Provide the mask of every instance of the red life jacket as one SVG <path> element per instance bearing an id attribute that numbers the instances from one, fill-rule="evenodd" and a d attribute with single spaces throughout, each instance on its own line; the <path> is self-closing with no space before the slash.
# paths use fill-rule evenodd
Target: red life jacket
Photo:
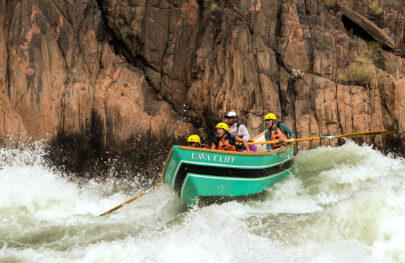
<path id="1" fill-rule="evenodd" d="M 279 129 L 278 125 L 276 130 L 272 129 L 271 130 L 271 134 L 270 139 L 271 141 L 276 140 L 284 140 L 288 139 L 287 135 L 281 132 L 280 127 Z M 286 143 L 281 144 L 279 143 L 275 144 L 272 144 L 272 148 L 275 149 L 281 147 L 281 145 L 286 145 Z"/>

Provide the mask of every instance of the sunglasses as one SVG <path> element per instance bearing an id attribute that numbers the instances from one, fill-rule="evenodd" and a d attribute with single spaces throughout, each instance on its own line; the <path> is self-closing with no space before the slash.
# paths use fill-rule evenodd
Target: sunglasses
<path id="1" fill-rule="evenodd" d="M 273 121 L 272 120 L 272 119 L 266 119 L 265 122 Z"/>
<path id="2" fill-rule="evenodd" d="M 188 142 L 187 145 L 189 146 L 193 146 L 197 144 L 194 142 Z"/>

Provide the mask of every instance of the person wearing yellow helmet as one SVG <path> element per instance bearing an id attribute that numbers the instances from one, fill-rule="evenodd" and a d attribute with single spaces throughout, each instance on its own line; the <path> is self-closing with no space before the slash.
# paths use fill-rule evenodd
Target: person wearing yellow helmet
<path id="1" fill-rule="evenodd" d="M 244 140 L 234 133 L 229 133 L 229 127 L 227 123 L 221 122 L 216 125 L 216 135 L 213 141 L 211 148 L 214 149 L 230 151 L 236 151 L 236 142 L 240 142 L 244 145 L 248 152 L 250 151 L 246 140 Z"/>
<path id="2" fill-rule="evenodd" d="M 205 144 L 201 144 L 201 140 L 199 136 L 194 134 L 192 135 L 190 135 L 187 139 L 187 146 L 191 147 L 202 148 L 209 148 L 209 146 Z"/>
<path id="3" fill-rule="evenodd" d="M 281 145 L 285 145 L 284 140 L 291 138 L 296 138 L 296 136 L 294 132 L 285 124 L 281 122 L 277 122 L 277 118 L 275 114 L 273 113 L 269 113 L 264 116 L 264 120 L 268 129 L 265 133 L 265 140 L 267 141 L 278 140 L 281 142 L 280 143 L 272 144 L 266 144 L 266 148 L 268 151 L 281 147 Z"/>

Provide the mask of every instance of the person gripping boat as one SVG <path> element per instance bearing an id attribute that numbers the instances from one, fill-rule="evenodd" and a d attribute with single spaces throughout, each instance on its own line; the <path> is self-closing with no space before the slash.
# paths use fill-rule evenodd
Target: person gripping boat
<path id="1" fill-rule="evenodd" d="M 239 122 L 239 120 L 238 116 L 236 112 L 230 111 L 225 115 L 226 121 L 229 127 L 229 133 L 234 133 L 236 134 L 243 139 L 249 142 L 254 141 L 250 139 L 250 135 L 248 130 L 246 126 L 243 124 Z M 236 146 L 237 151 L 244 151 L 246 150 L 241 143 L 237 143 Z M 249 145 L 250 152 L 251 151 L 256 152 L 257 150 L 257 146 L 255 145 Z"/>
<path id="2" fill-rule="evenodd" d="M 229 129 L 229 133 L 235 133 L 240 137 L 245 140 L 248 141 L 250 140 L 250 136 L 248 130 L 244 124 L 240 123 L 238 119 L 238 114 L 237 116 L 236 112 L 230 111 L 225 115 L 226 121 L 228 125 Z"/>

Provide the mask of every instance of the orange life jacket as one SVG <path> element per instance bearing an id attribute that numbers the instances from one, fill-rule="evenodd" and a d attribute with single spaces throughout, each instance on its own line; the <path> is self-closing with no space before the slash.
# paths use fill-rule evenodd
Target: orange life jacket
<path id="1" fill-rule="evenodd" d="M 284 140 L 288 139 L 287 135 L 286 135 L 283 133 L 281 131 L 279 127 L 278 126 L 276 130 L 271 129 L 271 134 L 270 139 L 271 141 L 276 140 Z M 275 144 L 272 144 L 272 147 L 273 149 L 281 147 L 281 145 L 286 145 L 286 143 L 281 144 L 279 143 Z"/>
<path id="2" fill-rule="evenodd" d="M 237 137 L 234 135 L 228 134 L 227 133 L 224 141 L 218 138 L 219 140 L 217 146 L 218 150 L 232 151 L 236 151 L 235 141 L 234 138 L 231 137 L 233 136 Z"/>

